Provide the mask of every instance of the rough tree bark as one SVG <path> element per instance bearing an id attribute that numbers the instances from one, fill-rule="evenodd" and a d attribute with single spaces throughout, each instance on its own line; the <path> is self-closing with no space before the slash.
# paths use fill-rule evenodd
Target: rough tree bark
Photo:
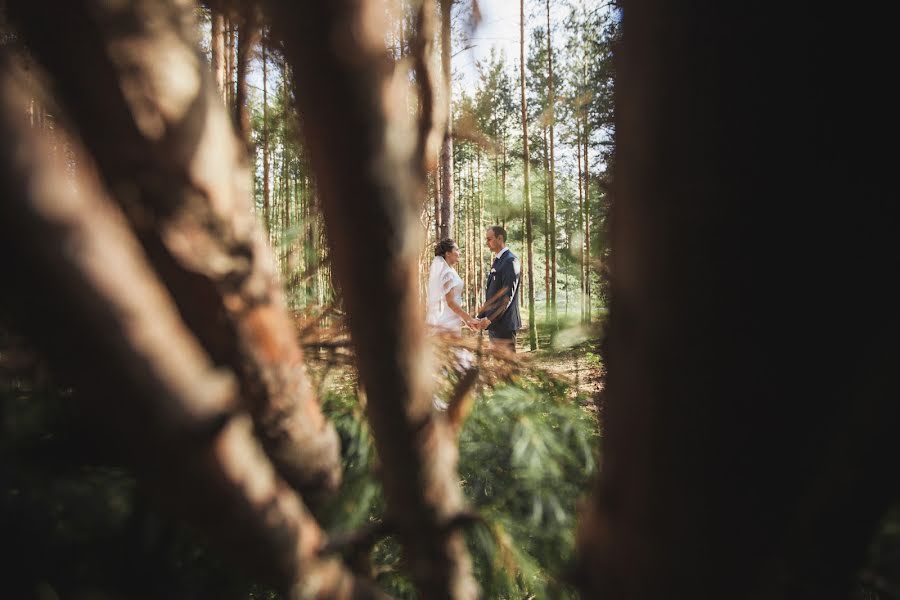
<path id="1" fill-rule="evenodd" d="M 240 375 L 243 396 L 250 404 L 259 436 L 282 476 L 312 499 L 337 487 L 340 480 L 339 442 L 333 426 L 324 419 L 303 367 L 302 356 L 273 271 L 273 262 L 261 228 L 253 215 L 245 151 L 235 139 L 227 113 L 216 95 L 194 44 L 189 7 L 175 2 L 72 1 L 48 11 L 41 4 L 24 1 L 9 2 L 10 11 L 39 60 L 43 62 L 116 200 L 120 202 L 153 263 L 178 303 L 183 317 L 217 363 L 230 366 Z M 90 77 L 71 65 L 82 65 L 91 71 Z"/>
<path id="2" fill-rule="evenodd" d="M 382 466 L 381 475 L 388 504 L 388 518 L 395 523 L 411 575 L 423 598 L 475 598 L 477 591 L 461 533 L 451 526 L 464 505 L 456 473 L 457 452 L 449 425 L 431 410 L 431 377 L 416 285 L 417 259 L 422 243 L 418 215 L 433 146 L 444 126 L 432 120 L 436 95 L 427 68 L 433 29 L 423 12 L 430 10 L 430 2 L 421 3 L 417 35 L 417 78 L 422 96 L 418 141 L 406 125 L 405 90 L 407 75 L 396 76 L 384 44 L 384 15 L 378 2 L 354 0 L 301 3 L 270 0 L 273 31 L 283 42 L 295 79 L 295 94 L 321 197 L 336 282 L 340 287 L 357 356 L 360 377 L 367 394 L 366 408 Z M 379 249 L 360 260 L 359 248 Z"/>
<path id="3" fill-rule="evenodd" d="M 216 366 L 180 318 L 177 307 L 155 272 L 123 215 L 101 187 L 82 151 L 75 151 L 78 166 L 75 180 L 41 143 L 17 110 L 24 95 L 16 97 L 14 80 L 0 66 L 0 135 L 7 142 L 0 147 L 0 187 L 6 198 L 0 205 L 0 277 L 17 285 L 1 298 L 5 307 L 64 379 L 78 387 L 80 406 L 120 448 L 128 458 L 165 504 L 199 528 L 225 556 L 291 598 L 377 598 L 383 596 L 355 580 L 338 561 L 317 556 L 326 537 L 300 499 L 277 475 L 254 438 L 250 418 L 241 410 L 234 373 Z"/>
<path id="4" fill-rule="evenodd" d="M 613 181 L 611 297 L 607 358 L 606 423 L 600 486 L 580 528 L 584 597 L 641 600 L 664 598 L 846 599 L 880 517 L 897 496 L 896 458 L 900 455 L 900 372 L 896 367 L 898 320 L 896 221 L 893 217 L 896 164 L 878 143 L 896 122 L 897 92 L 889 92 L 882 79 L 894 68 L 892 20 L 874 11 L 847 28 L 844 13 L 784 5 L 776 17 L 713 1 L 690 4 L 654 0 L 625 4 L 617 96 L 617 154 Z"/>

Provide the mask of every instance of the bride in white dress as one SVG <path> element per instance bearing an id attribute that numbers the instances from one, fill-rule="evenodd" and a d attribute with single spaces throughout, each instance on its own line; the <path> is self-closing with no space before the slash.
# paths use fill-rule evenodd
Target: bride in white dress
<path id="1" fill-rule="evenodd" d="M 459 247 L 450 239 L 444 239 L 435 246 L 435 256 L 430 271 L 428 287 L 426 323 L 436 329 L 459 336 L 463 326 L 474 328 L 477 322 L 461 308 L 463 285 L 463 281 L 453 267 L 460 259 Z"/>
<path id="2" fill-rule="evenodd" d="M 460 259 L 459 247 L 450 239 L 444 239 L 436 245 L 434 258 L 429 275 L 426 322 L 435 332 L 461 337 L 461 328 L 465 326 L 473 329 L 477 328 L 477 322 L 461 308 L 464 283 L 453 267 Z M 457 348 L 460 365 L 465 368 L 472 363 L 471 352 L 463 348 Z M 436 395 L 432 399 L 433 407 L 439 411 L 446 411 L 449 405 Z"/>

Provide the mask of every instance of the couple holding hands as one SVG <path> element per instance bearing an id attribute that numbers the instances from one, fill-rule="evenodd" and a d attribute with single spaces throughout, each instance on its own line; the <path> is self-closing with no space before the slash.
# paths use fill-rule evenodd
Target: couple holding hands
<path id="1" fill-rule="evenodd" d="M 506 246 L 506 232 L 502 226 L 490 226 L 485 231 L 486 244 L 495 255 L 485 283 L 485 304 L 479 309 L 474 317 L 467 314 L 461 307 L 463 281 L 452 267 L 460 261 L 460 249 L 452 239 L 443 239 L 436 245 L 434 258 L 429 275 L 426 322 L 437 330 L 461 336 L 460 328 L 464 325 L 474 330 L 487 330 L 492 342 L 515 353 L 515 334 L 521 326 L 518 304 L 519 287 L 521 268 L 518 258 Z"/>

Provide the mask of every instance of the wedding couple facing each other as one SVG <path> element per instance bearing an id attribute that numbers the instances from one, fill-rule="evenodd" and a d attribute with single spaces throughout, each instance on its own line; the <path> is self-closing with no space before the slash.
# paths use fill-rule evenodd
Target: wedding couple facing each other
<path id="1" fill-rule="evenodd" d="M 506 245 L 506 232 L 502 226 L 490 226 L 485 232 L 485 242 L 494 255 L 491 269 L 485 281 L 485 303 L 475 315 L 470 315 L 461 307 L 464 284 L 461 278 L 453 267 L 460 261 L 460 251 L 458 245 L 450 239 L 441 240 L 436 246 L 428 281 L 427 312 L 426 322 L 435 329 L 459 336 L 463 326 L 476 330 L 487 330 L 492 343 L 515 353 L 515 335 L 521 324 L 518 305 L 521 270 L 519 260 Z"/>

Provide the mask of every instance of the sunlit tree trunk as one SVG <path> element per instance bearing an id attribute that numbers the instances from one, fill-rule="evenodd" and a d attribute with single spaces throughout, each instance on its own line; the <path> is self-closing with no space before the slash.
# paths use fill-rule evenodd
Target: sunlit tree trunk
<path id="1" fill-rule="evenodd" d="M 434 205 L 433 209 L 434 213 L 435 243 L 441 239 L 441 221 L 440 184 L 441 176 L 440 169 L 436 169 L 432 172 L 433 190 L 433 201 Z"/>
<path id="2" fill-rule="evenodd" d="M 583 157 L 582 157 L 584 176 L 584 281 L 585 322 L 591 322 L 591 277 L 592 273 L 591 252 L 591 219 L 590 186 L 589 153 L 590 130 L 588 125 L 587 110 L 583 117 Z"/>
<path id="3" fill-rule="evenodd" d="M 579 277 L 578 275 L 580 294 L 580 320 L 585 323 L 586 307 L 586 294 L 585 285 L 586 281 L 585 272 L 585 241 L 583 235 L 583 225 L 585 221 L 584 200 L 584 176 L 582 164 L 582 129 L 580 123 L 580 119 L 576 117 L 577 128 L 576 133 L 576 149 L 578 180 L 578 192 L 579 212 L 578 225 L 580 230 L 579 235 L 581 239 L 579 250 Z"/>
<path id="4" fill-rule="evenodd" d="M 550 242 L 548 260 L 550 264 L 550 296 L 548 300 L 550 306 L 552 329 L 557 329 L 557 290 L 556 227 L 555 169 L 554 129 L 555 123 L 555 93 L 554 84 L 552 34 L 550 14 L 550 0 L 546 0 L 548 74 L 549 148 L 548 211 L 549 215 L 548 238 Z"/>
<path id="5" fill-rule="evenodd" d="M 484 296 L 485 288 L 484 282 L 486 277 L 485 272 L 484 247 L 482 240 L 486 226 L 484 220 L 484 211 L 485 199 L 482 187 L 481 172 L 480 164 L 481 154 L 479 149 L 478 159 L 479 161 L 479 195 L 478 216 L 475 240 L 475 246 L 474 250 L 477 257 L 478 273 L 476 280 L 476 285 L 477 295 L 476 306 L 480 306 L 485 300 Z"/>
<path id="6" fill-rule="evenodd" d="M 266 44 L 264 42 L 261 46 L 262 72 L 262 83 L 263 101 L 262 105 L 263 119 L 262 125 L 263 149 L 262 155 L 263 167 L 263 212 L 265 227 L 267 235 L 271 236 L 270 191 L 270 151 L 268 113 L 268 60 Z"/>
<path id="7" fill-rule="evenodd" d="M 226 63 L 224 37 L 224 18 L 222 12 L 216 5 L 211 8 L 211 67 L 213 72 L 216 88 L 221 96 L 225 99 L 225 81 Z"/>
<path id="8" fill-rule="evenodd" d="M 550 249 L 549 208 L 550 204 L 549 195 L 549 183 L 550 179 L 549 172 L 549 150 L 546 124 L 541 126 L 543 147 L 542 157 L 544 172 L 543 188 L 544 192 L 543 212 L 544 250 L 544 276 L 545 298 L 545 318 L 549 323 L 551 314 L 550 268 L 551 270 Z"/>
<path id="9" fill-rule="evenodd" d="M 520 0 L 520 64 L 521 112 L 523 135 L 523 158 L 524 179 L 523 183 L 525 234 L 526 244 L 528 297 L 528 333 L 530 350 L 536 350 L 537 344 L 534 299 L 533 239 L 532 224 L 530 182 L 530 158 L 528 146 L 528 118 L 525 91 L 526 87 L 525 76 L 525 19 L 524 0 Z"/>
<path id="10" fill-rule="evenodd" d="M 452 50 L 451 29 L 452 25 L 451 21 L 453 0 L 440 0 L 441 12 L 441 58 L 445 109 L 448 116 L 446 123 L 446 130 L 441 149 L 440 161 L 441 177 L 441 238 L 446 238 L 451 236 L 454 229 L 454 178 L 452 126 L 452 67 L 451 62 Z"/>
<path id="11" fill-rule="evenodd" d="M 234 58 L 235 50 L 235 31 L 234 24 L 230 15 L 226 15 L 224 19 L 225 67 L 225 78 L 224 85 L 225 95 L 225 100 L 229 107 L 233 107 L 234 101 L 234 80 L 235 62 Z"/>
<path id="12" fill-rule="evenodd" d="M 251 148 L 251 137 L 247 75 L 252 53 L 260 38 L 259 19 L 255 5 L 250 4 L 245 7 L 241 15 L 236 58 L 236 92 L 234 106 L 234 119 L 239 136 L 247 148 Z"/>
<path id="13" fill-rule="evenodd" d="M 472 279 L 470 307 L 470 311 L 474 312 L 477 307 L 477 290 L 479 286 L 477 274 L 477 265 L 478 263 L 476 245 L 478 217 L 479 195 L 477 167 L 478 163 L 477 159 L 475 165 L 470 167 L 471 190 L 470 220 L 471 224 L 469 240 L 469 255 L 471 279 Z M 474 151 L 479 152 L 477 146 Z"/>

